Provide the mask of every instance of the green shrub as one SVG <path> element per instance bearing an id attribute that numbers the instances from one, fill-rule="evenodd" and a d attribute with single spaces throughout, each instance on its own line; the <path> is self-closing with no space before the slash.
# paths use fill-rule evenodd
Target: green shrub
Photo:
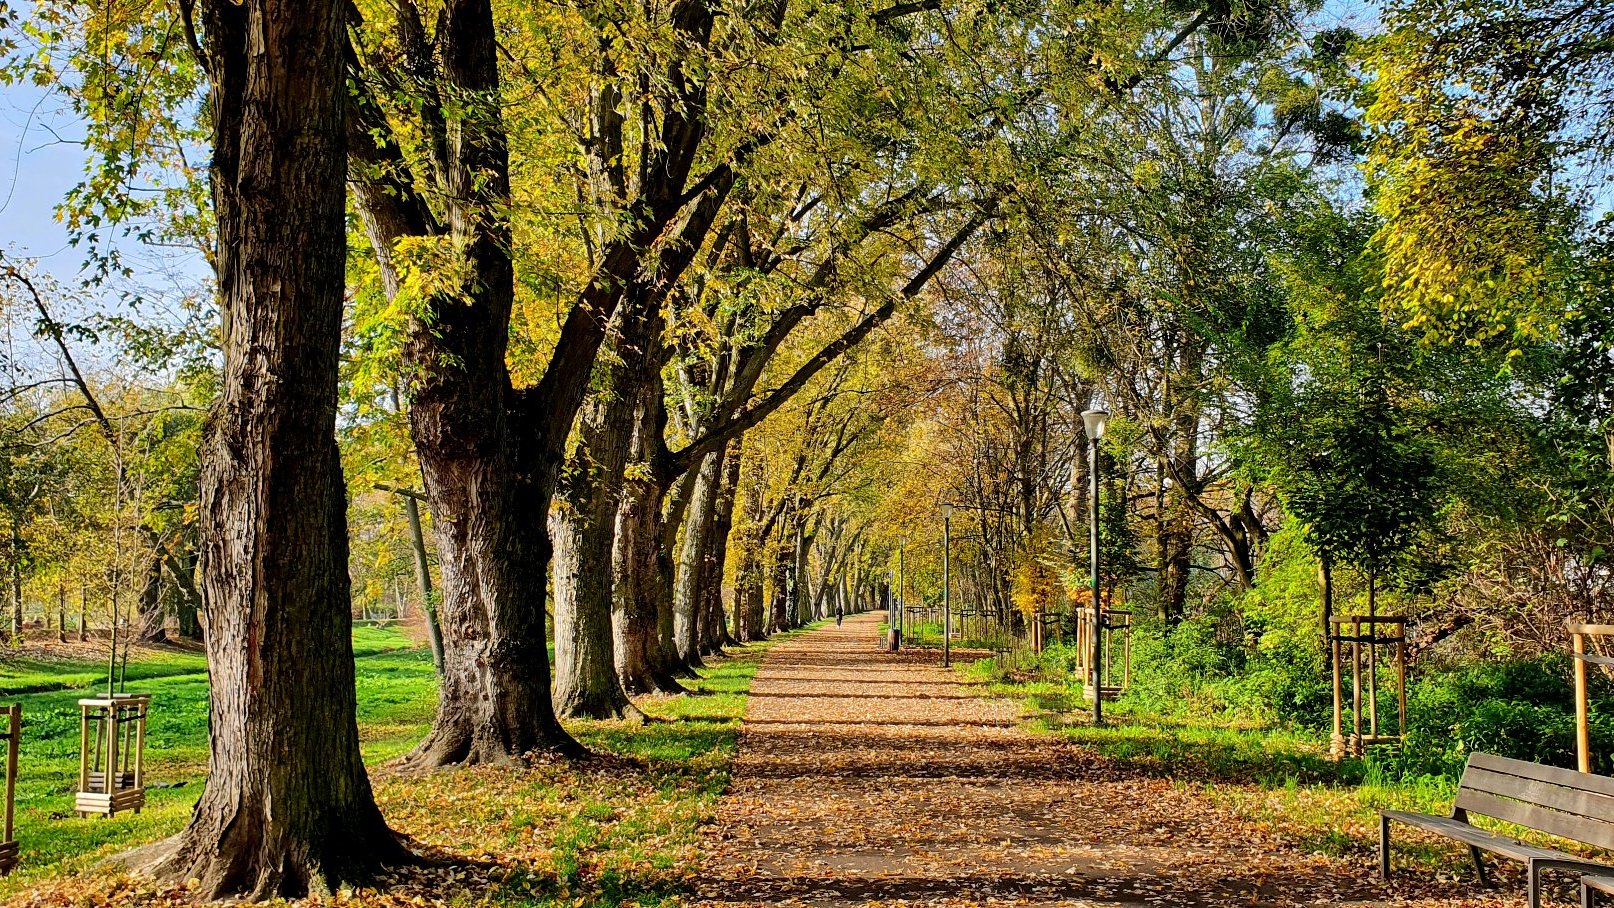
<path id="1" fill-rule="evenodd" d="M 1530 659 L 1465 664 L 1422 673 L 1408 684 L 1408 730 L 1400 752 L 1375 755 L 1387 772 L 1400 777 L 1426 775 L 1458 776 L 1469 752 L 1478 750 L 1512 758 L 1571 768 L 1576 765 L 1574 700 L 1567 657 L 1554 654 Z M 1614 756 L 1614 703 L 1607 700 L 1593 705 L 1592 727 L 1594 770 L 1608 773 Z"/>

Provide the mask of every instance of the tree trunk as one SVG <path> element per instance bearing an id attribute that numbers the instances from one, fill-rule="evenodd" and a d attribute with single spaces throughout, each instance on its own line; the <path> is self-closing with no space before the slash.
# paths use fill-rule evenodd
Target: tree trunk
<path id="1" fill-rule="evenodd" d="M 393 490 L 402 500 L 409 529 L 417 589 L 421 597 L 423 617 L 436 673 L 441 676 L 443 669 L 443 652 L 440 626 L 437 611 L 437 603 L 434 598 L 429 556 L 424 537 L 419 501 L 413 490 Z M 391 389 L 392 404 L 395 411 L 406 415 L 399 389 L 395 383 Z"/>
<path id="2" fill-rule="evenodd" d="M 183 552 L 177 556 L 171 550 L 165 553 L 166 564 L 178 595 L 176 608 L 179 634 L 183 639 L 202 640 L 202 634 L 200 617 L 201 597 L 195 580 L 197 555 L 194 545 L 188 543 Z"/>
<path id="3" fill-rule="evenodd" d="M 11 634 L 13 639 L 20 639 L 23 631 L 22 561 L 23 544 L 17 522 L 13 521 L 11 528 L 10 571 L 11 591 Z"/>
<path id="4" fill-rule="evenodd" d="M 703 601 L 700 593 L 710 568 L 711 542 L 714 529 L 715 505 L 720 483 L 723 457 L 721 452 L 715 452 L 702 459 L 690 497 L 682 542 L 679 552 L 674 599 L 674 632 L 680 659 L 689 667 L 701 666 Z"/>
<path id="5" fill-rule="evenodd" d="M 793 625 L 791 570 L 795 555 L 792 529 L 793 517 L 783 521 L 781 537 L 774 549 L 774 560 L 771 570 L 771 601 L 769 630 L 776 633 L 789 630 Z"/>
<path id="6" fill-rule="evenodd" d="M 765 609 L 762 561 L 764 540 L 760 536 L 763 513 L 763 485 L 754 468 L 747 477 L 745 497 L 745 520 L 739 537 L 740 555 L 736 569 L 735 612 L 736 636 L 743 642 L 759 641 L 765 639 L 768 631 Z"/>
<path id="7" fill-rule="evenodd" d="M 637 318 L 624 318 L 622 352 L 624 371 L 621 393 L 632 396 L 632 415 L 627 454 L 628 464 L 616 519 L 616 531 L 612 556 L 612 628 L 616 669 L 623 688 L 630 693 L 680 693 L 685 690 L 674 677 L 670 605 L 669 590 L 664 586 L 668 559 L 662 543 L 665 531 L 662 504 L 671 482 L 658 462 L 667 418 L 660 369 L 662 317 L 659 307 L 646 307 Z"/>
<path id="8" fill-rule="evenodd" d="M 465 286 L 427 299 L 428 315 L 412 320 L 403 356 L 411 368 L 410 420 L 438 544 L 443 596 L 439 613 L 443 660 L 438 709 L 431 733 L 399 764 L 406 770 L 430 770 L 457 764 L 509 763 L 536 749 L 581 756 L 585 751 L 560 727 L 551 702 L 544 605 L 552 547 L 544 526 L 561 464 L 561 445 L 574 417 L 599 341 L 591 319 L 609 316 L 616 290 L 592 282 L 569 314 L 554 358 L 537 388 L 516 392 L 505 363 L 514 293 L 510 224 L 508 153 L 502 118 L 493 14 L 488 0 L 449 0 L 440 10 L 432 65 L 459 102 L 448 112 L 439 178 L 447 221 L 442 225 L 409 178 L 386 119 L 368 98 L 355 101 L 349 137 L 362 212 L 389 296 L 396 296 L 401 283 L 393 253 L 399 240 L 447 233 L 467 275 Z"/>
<path id="9" fill-rule="evenodd" d="M 1176 497 L 1168 493 L 1166 511 L 1160 516 L 1157 541 L 1159 586 L 1160 590 L 1160 616 L 1170 625 L 1176 625 L 1185 615 L 1192 560 L 1193 524 L 1192 515 Z"/>
<path id="10" fill-rule="evenodd" d="M 165 612 L 162 599 L 163 552 L 152 537 L 153 549 L 148 560 L 144 581 L 137 604 L 138 629 L 136 639 L 144 643 L 166 643 Z"/>
<path id="11" fill-rule="evenodd" d="M 399 763 L 404 770 L 423 771 L 459 764 L 510 763 L 535 750 L 555 750 L 574 756 L 585 752 L 560 726 L 552 708 L 544 606 L 551 543 L 535 515 L 547 514 L 552 495 L 551 472 L 539 466 L 529 450 L 516 450 L 503 405 L 456 376 L 438 384 L 423 376 L 411 413 L 429 496 L 433 506 L 444 595 L 440 615 L 444 665 L 437 714 L 430 735 Z M 496 363 L 484 360 L 480 365 L 504 378 L 502 355 Z M 472 436 L 468 428 L 480 424 L 487 430 Z M 480 409 L 484 422 L 470 415 Z"/>
<path id="12" fill-rule="evenodd" d="M 443 670 L 443 650 L 437 606 L 434 596 L 428 554 L 425 544 L 419 505 L 413 496 L 404 496 L 404 506 L 410 533 L 417 587 L 422 599 L 422 607 L 429 644 L 432 653 L 435 670 L 440 677 Z"/>
<path id="13" fill-rule="evenodd" d="M 812 611 L 813 594 L 811 590 L 810 563 L 809 559 L 814 532 L 803 531 L 794 542 L 793 561 L 790 572 L 790 584 L 791 596 L 794 607 L 793 627 L 801 627 L 818 617 Z"/>
<path id="14" fill-rule="evenodd" d="M 555 708 L 563 717 L 643 719 L 629 700 L 615 667 L 612 615 L 614 606 L 612 565 L 621 490 L 637 401 L 625 393 L 622 356 L 613 356 L 603 386 L 592 395 L 579 418 L 579 443 L 561 480 L 557 504 L 549 519 L 556 552 L 554 561 L 556 668 Z M 635 317 L 633 302 L 619 308 L 619 316 Z M 617 347 L 622 346 L 619 317 Z"/>
<path id="15" fill-rule="evenodd" d="M 334 433 L 346 249 L 344 173 L 344 5 L 333 0 L 209 0 L 203 15 L 214 143 L 212 177 L 224 351 L 220 396 L 212 410 L 201 455 L 201 572 L 210 684 L 210 755 L 206 785 L 187 828 L 155 855 L 158 872 L 168 880 L 198 880 L 195 897 L 262 899 L 333 893 L 410 856 L 388 829 L 373 799 L 358 745 L 345 491 Z"/>
<path id="16" fill-rule="evenodd" d="M 715 649 L 739 644 L 738 633 L 730 633 L 723 597 L 723 590 L 730 536 L 733 530 L 735 508 L 743 454 L 743 436 L 731 442 L 725 458 L 714 512 L 710 564 L 710 571 L 705 580 L 705 596 L 708 602 L 711 619 L 712 641 Z M 739 601 L 736 595 L 736 610 Z"/>

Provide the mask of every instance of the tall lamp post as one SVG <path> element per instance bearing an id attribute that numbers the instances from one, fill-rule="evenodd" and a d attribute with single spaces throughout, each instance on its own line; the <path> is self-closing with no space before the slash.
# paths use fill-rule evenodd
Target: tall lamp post
<path id="1" fill-rule="evenodd" d="M 902 643 L 902 636 L 905 632 L 906 626 L 905 571 L 905 555 L 906 537 L 899 540 L 899 554 L 897 592 L 897 626 L 899 630 L 897 647 L 900 651 Z"/>
<path id="2" fill-rule="evenodd" d="M 943 503 L 940 508 L 944 521 L 944 560 L 943 595 L 944 619 L 942 653 L 942 667 L 950 667 L 951 612 L 950 607 L 950 516 L 954 506 L 950 503 Z"/>
<path id="3" fill-rule="evenodd" d="M 1099 443 L 1104 433 L 1109 413 L 1104 410 L 1094 408 L 1082 413 L 1089 446 L 1090 505 L 1090 562 L 1092 609 L 1090 668 L 1088 682 L 1092 692 L 1092 717 L 1094 725 L 1103 724 L 1102 697 L 1103 620 L 1101 598 L 1099 536 Z"/>

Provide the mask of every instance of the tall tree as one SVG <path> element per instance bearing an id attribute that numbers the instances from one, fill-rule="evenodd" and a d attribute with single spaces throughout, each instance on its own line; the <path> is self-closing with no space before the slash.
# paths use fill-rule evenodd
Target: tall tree
<path id="1" fill-rule="evenodd" d="M 209 775 L 187 829 L 159 853 L 158 873 L 175 879 L 200 881 L 199 896 L 259 899 L 333 892 L 407 856 L 374 802 L 358 744 L 343 478 L 334 434 L 345 263 L 345 155 L 344 4 L 330 0 L 212 0 L 201 8 L 202 57 L 211 85 L 213 207 L 218 225 L 216 260 L 224 339 L 223 379 L 204 443 L 201 477 L 201 584 L 211 686 Z"/>

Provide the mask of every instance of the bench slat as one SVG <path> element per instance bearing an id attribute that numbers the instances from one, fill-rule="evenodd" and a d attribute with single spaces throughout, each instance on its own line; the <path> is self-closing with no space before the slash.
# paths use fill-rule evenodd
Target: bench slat
<path id="1" fill-rule="evenodd" d="M 1513 759 L 1476 751 L 1471 754 L 1467 764 L 1468 768 L 1478 768 L 1531 780 L 1543 781 L 1614 797 L 1614 778 Z"/>
<path id="2" fill-rule="evenodd" d="M 1614 848 L 1614 824 L 1590 819 L 1519 801 L 1510 800 L 1488 793 L 1460 787 L 1456 802 L 1457 807 L 1496 819 L 1528 827 L 1553 835 L 1605 848 Z"/>
<path id="3" fill-rule="evenodd" d="M 1533 857 L 1568 857 L 1561 853 L 1528 845 L 1513 839 L 1495 834 L 1455 819 L 1429 815 L 1386 810 L 1382 814 L 1404 824 L 1420 828 L 1480 847 L 1487 851 L 1502 855 L 1518 862 L 1524 862 Z"/>
<path id="4" fill-rule="evenodd" d="M 1555 783 L 1499 773 L 1479 767 L 1471 767 L 1462 778 L 1461 787 L 1513 799 L 1594 820 L 1614 825 L 1614 796 L 1570 787 Z"/>

